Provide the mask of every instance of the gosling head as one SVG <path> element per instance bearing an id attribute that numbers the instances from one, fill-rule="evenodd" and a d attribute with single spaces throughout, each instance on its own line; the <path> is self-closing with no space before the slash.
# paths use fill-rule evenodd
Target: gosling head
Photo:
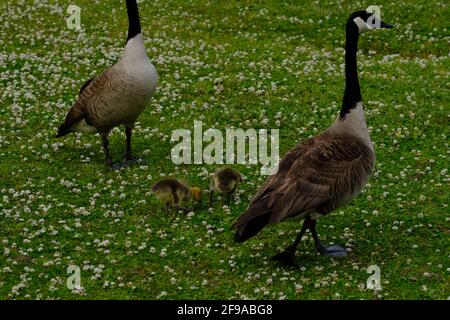
<path id="1" fill-rule="evenodd" d="M 357 11 L 351 14 L 348 20 L 347 25 L 347 29 L 356 29 L 359 34 L 369 31 L 378 29 L 387 28 L 393 28 L 393 25 L 383 22 L 380 18 L 380 14 L 366 11 L 365 9 L 361 11 Z"/>
<path id="2" fill-rule="evenodd" d="M 201 188 L 197 187 L 192 187 L 191 189 L 192 197 L 196 202 L 200 203 L 202 198 L 202 192 Z"/>

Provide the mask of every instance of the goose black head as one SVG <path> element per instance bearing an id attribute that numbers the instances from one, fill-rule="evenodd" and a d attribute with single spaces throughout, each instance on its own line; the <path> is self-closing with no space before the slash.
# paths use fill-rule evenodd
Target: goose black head
<path id="1" fill-rule="evenodd" d="M 375 13 L 366 11 L 365 9 L 361 11 L 357 11 L 351 14 L 347 22 L 347 29 L 349 28 L 355 30 L 360 34 L 369 31 L 377 29 L 388 28 L 393 28 L 393 25 L 383 22 L 380 18 L 380 14 Z"/>

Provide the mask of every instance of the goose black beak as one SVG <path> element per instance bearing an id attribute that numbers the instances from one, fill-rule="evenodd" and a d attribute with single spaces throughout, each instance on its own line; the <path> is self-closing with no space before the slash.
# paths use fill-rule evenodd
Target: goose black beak
<path id="1" fill-rule="evenodd" d="M 386 23 L 382 21 L 381 20 L 380 27 L 383 28 L 393 28 L 395 27 L 391 24 Z"/>

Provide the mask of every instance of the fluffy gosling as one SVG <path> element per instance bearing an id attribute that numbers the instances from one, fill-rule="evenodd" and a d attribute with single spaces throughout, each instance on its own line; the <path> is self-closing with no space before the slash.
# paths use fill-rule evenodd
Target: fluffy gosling
<path id="1" fill-rule="evenodd" d="M 237 189 L 239 185 L 242 181 L 242 177 L 238 170 L 226 167 L 223 167 L 216 170 L 213 175 L 211 180 L 210 189 L 210 205 L 213 201 L 213 196 L 214 192 L 221 193 L 225 195 L 229 204 L 231 200 L 231 197 Z"/>
<path id="2" fill-rule="evenodd" d="M 165 204 L 166 208 L 166 213 L 169 213 L 172 207 L 186 211 L 190 211 L 190 208 L 182 207 L 181 204 L 182 202 L 186 202 L 193 199 L 199 203 L 201 202 L 202 192 L 199 187 L 191 187 L 185 183 L 175 178 L 163 178 L 151 186 L 151 192 L 155 194 L 156 198 Z"/>

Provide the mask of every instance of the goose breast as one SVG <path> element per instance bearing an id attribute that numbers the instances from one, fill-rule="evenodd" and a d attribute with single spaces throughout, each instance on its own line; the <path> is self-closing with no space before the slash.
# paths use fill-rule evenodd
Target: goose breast
<path id="1" fill-rule="evenodd" d="M 132 126 L 140 114 L 144 111 L 156 89 L 156 85 L 158 78 L 156 70 L 152 64 L 149 62 L 135 67 L 131 69 L 126 67 L 119 63 L 110 68 L 94 79 L 92 84 L 86 89 L 89 89 L 84 98 L 87 107 L 86 109 L 90 122 L 95 126 L 109 128 L 124 124 L 128 126 Z"/>

